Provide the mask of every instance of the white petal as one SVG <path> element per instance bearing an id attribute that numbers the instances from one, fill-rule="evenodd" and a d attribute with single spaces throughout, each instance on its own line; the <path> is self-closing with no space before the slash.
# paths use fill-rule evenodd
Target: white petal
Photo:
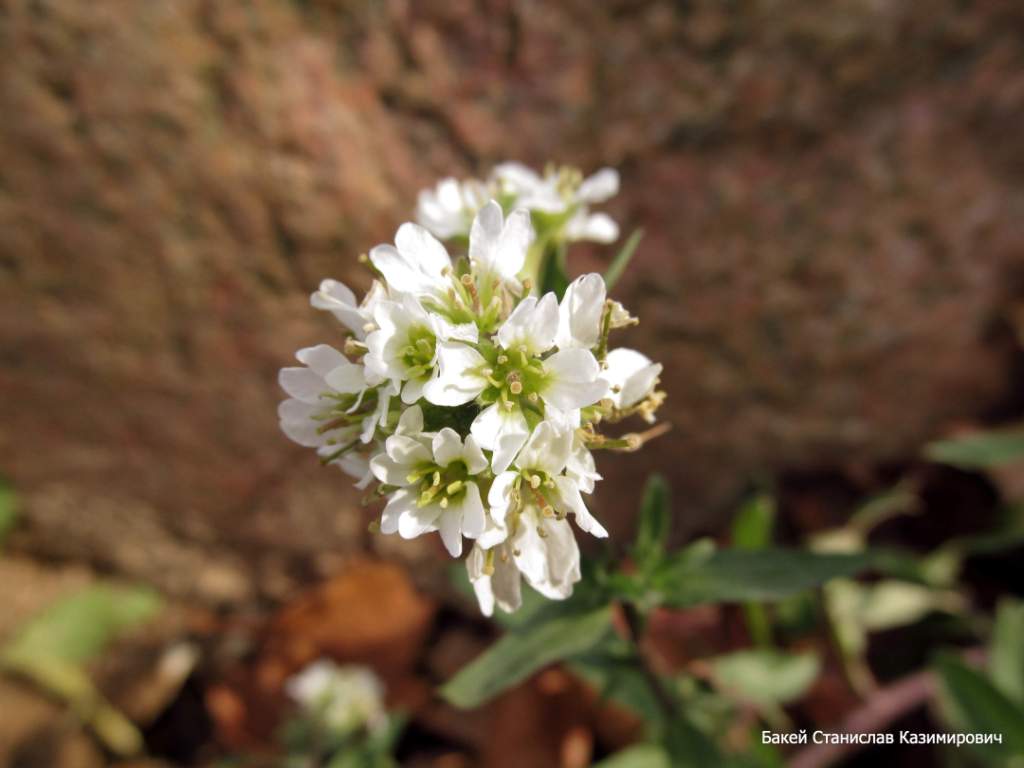
<path id="1" fill-rule="evenodd" d="M 392 534 L 399 531 L 399 522 L 402 516 L 415 508 L 415 493 L 402 489 L 392 493 L 382 513 L 381 524 L 381 533 Z"/>
<path id="2" fill-rule="evenodd" d="M 454 558 L 461 556 L 462 550 L 462 537 L 461 524 L 462 512 L 461 508 L 449 508 L 442 511 L 438 517 L 437 522 L 442 541 L 450 555 Z"/>
<path id="3" fill-rule="evenodd" d="M 404 404 L 410 405 L 417 402 L 423 395 L 423 390 L 426 382 L 423 379 L 407 380 L 403 385 L 401 397 Z"/>
<path id="4" fill-rule="evenodd" d="M 504 526 L 504 519 L 511 503 L 511 496 L 514 482 L 518 476 L 518 472 L 507 471 L 499 474 L 493 480 L 488 496 L 488 503 L 496 522 L 500 526 Z"/>
<path id="5" fill-rule="evenodd" d="M 549 382 L 541 394 L 544 400 L 556 408 L 566 412 L 593 404 L 603 398 L 607 392 L 608 383 L 599 377 L 600 368 L 592 353 L 587 350 L 575 348 L 559 351 L 544 361 L 545 368 L 550 376 Z"/>
<path id="6" fill-rule="evenodd" d="M 511 544 L 514 552 L 518 551 L 519 555 L 512 554 L 516 564 L 529 583 L 539 592 L 550 599 L 564 599 L 571 595 L 574 583 L 580 579 L 579 562 L 579 550 L 570 526 L 566 520 L 544 519 L 538 523 L 523 517 L 519 529 Z M 546 536 L 541 537 L 537 531 L 537 524 L 544 526 Z"/>
<path id="7" fill-rule="evenodd" d="M 322 344 L 312 347 L 301 349 L 296 353 L 296 358 L 323 378 L 334 369 L 346 363 L 351 364 L 343 354 L 328 345 Z"/>
<path id="8" fill-rule="evenodd" d="M 400 464 L 385 453 L 379 453 L 370 459 L 370 469 L 374 477 L 384 484 L 396 486 L 408 486 L 409 465 Z"/>
<path id="9" fill-rule="evenodd" d="M 363 310 L 357 306 L 356 298 L 352 291 L 341 282 L 331 279 L 326 279 L 321 282 L 318 290 L 310 296 L 310 303 L 314 308 L 331 312 L 337 320 L 353 332 L 358 339 L 362 340 L 365 335 L 365 325 L 367 321 L 367 316 Z"/>
<path id="10" fill-rule="evenodd" d="M 471 434 L 466 437 L 462 457 L 465 464 L 470 475 L 474 475 L 482 473 L 488 467 L 488 462 L 475 438 Z"/>
<path id="11" fill-rule="evenodd" d="M 582 276 L 571 283 L 567 289 L 559 308 L 559 327 L 556 343 L 560 350 L 573 347 L 590 349 L 597 345 L 600 335 L 601 323 L 606 295 L 606 288 L 603 278 L 595 272 Z"/>
<path id="12" fill-rule="evenodd" d="M 495 473 L 503 472 L 509 465 L 529 435 L 529 429 L 525 418 L 519 409 L 508 411 L 496 403 L 488 407 L 477 416 L 471 427 L 471 433 L 481 448 L 493 451 L 492 460 L 492 468 Z"/>
<path id="13" fill-rule="evenodd" d="M 478 546 L 474 546 L 466 560 L 467 573 L 473 588 L 482 614 L 489 617 L 493 615 L 495 600 L 491 582 L 491 576 L 485 573 L 486 557 L 486 552 Z"/>
<path id="14" fill-rule="evenodd" d="M 315 404 L 321 401 L 320 395 L 326 391 L 327 387 L 323 379 L 313 371 L 304 367 L 289 367 L 280 369 L 279 376 L 279 386 L 291 397 L 310 404 Z"/>
<path id="15" fill-rule="evenodd" d="M 524 346 L 529 354 L 540 354 L 552 346 L 558 329 L 559 315 L 557 299 L 553 293 L 548 293 L 539 300 L 532 296 L 525 299 L 516 307 L 498 331 L 498 341 L 504 349 L 511 349 Z"/>
<path id="16" fill-rule="evenodd" d="M 462 458 L 463 448 L 462 439 L 456 431 L 446 426 L 434 436 L 432 442 L 432 449 L 435 462 L 442 467 L 446 467 L 455 460 Z"/>
<path id="17" fill-rule="evenodd" d="M 581 211 L 566 224 L 566 236 L 571 240 L 585 240 L 602 243 L 611 243 L 619 238 L 619 228 L 616 222 L 609 216 L 603 213 L 587 214 Z"/>
<path id="18" fill-rule="evenodd" d="M 318 431 L 323 422 L 314 420 L 313 416 L 321 410 L 310 404 L 294 399 L 288 399 L 280 403 L 278 407 L 279 423 L 282 430 L 288 438 L 297 443 L 306 447 L 318 447 L 324 444 L 328 438 Z"/>
<path id="19" fill-rule="evenodd" d="M 336 367 L 325 376 L 326 383 L 333 389 L 341 393 L 352 394 L 360 392 L 366 388 L 365 372 L 363 366 L 354 364 L 345 359 L 343 363 Z"/>
<path id="20" fill-rule="evenodd" d="M 603 168 L 590 176 L 583 181 L 577 191 L 576 198 L 582 202 L 591 203 L 600 203 L 616 195 L 619 191 L 620 181 L 618 172 L 611 168 Z"/>
<path id="21" fill-rule="evenodd" d="M 606 359 L 607 368 L 603 376 L 609 383 L 611 390 L 608 395 L 618 408 L 626 408 L 640 401 L 649 394 L 662 370 L 661 364 L 656 364 L 640 352 L 626 348 L 618 348 L 609 352 Z"/>
<path id="22" fill-rule="evenodd" d="M 587 508 L 574 481 L 568 477 L 562 476 L 554 479 L 560 497 L 566 508 L 573 513 L 577 524 L 581 529 L 599 538 L 606 538 L 608 534 L 607 530 L 593 517 Z"/>
<path id="23" fill-rule="evenodd" d="M 436 405 L 452 407 L 464 404 L 472 400 L 483 391 L 487 383 L 476 371 L 486 366 L 484 358 L 473 348 L 457 342 L 445 342 L 437 344 L 438 375 L 424 386 L 424 395 L 428 401 Z"/>
<path id="24" fill-rule="evenodd" d="M 429 448 L 410 436 L 396 434 L 387 438 L 385 445 L 388 456 L 400 465 L 410 467 L 430 462 L 432 458 Z"/>
<path id="25" fill-rule="evenodd" d="M 486 522 L 486 517 L 478 487 L 475 483 L 469 482 L 466 486 L 466 492 L 462 507 L 462 520 L 461 524 L 462 532 L 467 538 L 476 539 L 484 533 Z"/>
<path id="26" fill-rule="evenodd" d="M 542 421 L 534 430 L 516 458 L 515 465 L 521 469 L 532 469 L 544 471 L 550 475 L 559 475 L 565 467 L 568 460 L 572 442 L 572 433 L 566 428 L 560 429 L 550 421 Z"/>
<path id="27" fill-rule="evenodd" d="M 407 539 L 411 539 L 423 534 L 437 530 L 437 522 L 442 509 L 437 505 L 430 505 L 420 508 L 413 503 L 408 510 L 403 513 L 399 519 L 398 530 L 400 537 Z"/>
<path id="28" fill-rule="evenodd" d="M 424 425 L 422 409 L 417 404 L 404 410 L 399 419 L 396 429 L 396 434 L 409 435 L 414 436 L 422 432 Z"/>
<path id="29" fill-rule="evenodd" d="M 418 264 L 425 273 L 440 276 L 443 270 L 451 267 L 450 257 L 442 244 L 422 226 L 407 222 L 400 226 L 395 237 L 395 244 L 399 252 L 411 262 Z"/>

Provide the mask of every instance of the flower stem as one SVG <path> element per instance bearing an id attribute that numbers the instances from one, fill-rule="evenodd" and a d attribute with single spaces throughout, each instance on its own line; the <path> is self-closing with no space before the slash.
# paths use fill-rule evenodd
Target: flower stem
<path id="1" fill-rule="evenodd" d="M 651 664 L 642 646 L 643 627 L 644 621 L 640 611 L 634 603 L 624 602 L 622 606 L 624 616 L 628 631 L 628 638 L 634 649 L 637 663 L 646 682 L 663 713 L 667 725 L 678 720 L 680 716 L 678 704 L 674 696 L 664 685 Z"/>

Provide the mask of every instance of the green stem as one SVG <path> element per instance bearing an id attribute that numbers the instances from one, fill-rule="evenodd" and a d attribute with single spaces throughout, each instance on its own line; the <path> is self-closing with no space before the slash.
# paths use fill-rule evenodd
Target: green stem
<path id="1" fill-rule="evenodd" d="M 678 705 L 674 696 L 664 685 L 650 663 L 641 643 L 643 632 L 644 621 L 639 609 L 634 603 L 622 603 L 623 611 L 628 631 L 628 638 L 633 648 L 635 657 L 645 680 L 666 719 L 666 723 L 670 724 L 679 720 L 680 715 Z"/>

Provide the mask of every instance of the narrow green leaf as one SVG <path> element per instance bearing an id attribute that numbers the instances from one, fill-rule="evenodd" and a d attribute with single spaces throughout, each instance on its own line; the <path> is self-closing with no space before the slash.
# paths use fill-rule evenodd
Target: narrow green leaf
<path id="1" fill-rule="evenodd" d="M 559 617 L 519 632 L 509 633 L 467 666 L 441 688 L 441 694 L 451 703 L 462 708 L 472 708 L 485 702 L 502 691 L 529 677 L 534 672 L 552 663 L 584 653 L 597 645 L 611 629 L 611 610 L 608 606 L 586 613 Z"/>
<path id="2" fill-rule="evenodd" d="M 775 505 L 773 497 L 766 494 L 758 494 L 747 501 L 741 508 L 733 522 L 732 529 L 732 540 L 735 548 L 745 550 L 761 550 L 771 545 L 775 516 Z M 772 629 L 771 620 L 765 606 L 759 603 L 751 602 L 743 606 L 744 616 L 750 636 L 755 645 L 766 647 L 772 644 Z"/>
<path id="3" fill-rule="evenodd" d="M 636 229 L 630 236 L 626 242 L 612 261 L 605 273 L 604 278 L 607 288 L 610 291 L 620 278 L 631 260 L 642 238 L 644 233 L 642 229 Z"/>
<path id="4" fill-rule="evenodd" d="M 761 705 L 776 704 L 787 704 L 800 698 L 814 682 L 820 670 L 820 659 L 813 653 L 796 654 L 767 649 L 740 651 L 711 659 L 713 679 L 724 691 L 730 692 L 752 703 Z"/>
<path id="5" fill-rule="evenodd" d="M 652 744 L 638 744 L 620 751 L 592 766 L 592 768 L 671 768 L 671 763 L 668 755 L 662 747 Z"/>
<path id="6" fill-rule="evenodd" d="M 931 443 L 925 449 L 925 455 L 931 460 L 967 469 L 983 469 L 1024 460 L 1024 427 L 1018 426 L 1007 429 L 981 432 Z"/>
<path id="7" fill-rule="evenodd" d="M 162 604 L 159 596 L 150 589 L 94 585 L 61 600 L 27 623 L 0 652 L 0 657 L 7 662 L 30 660 L 55 660 L 75 664 L 87 661 L 100 652 L 106 644 L 120 632 L 153 616 Z"/>
<path id="8" fill-rule="evenodd" d="M 991 644 L 989 670 L 991 679 L 997 688 L 1020 706 L 1024 706 L 1024 603 L 1015 600 L 1005 599 L 998 606 Z"/>
<path id="9" fill-rule="evenodd" d="M 658 474 L 653 474 L 648 479 L 644 489 L 640 511 L 637 535 L 634 550 L 634 558 L 641 564 L 660 558 L 665 549 L 670 529 L 671 520 L 670 501 L 670 490 L 664 478 Z"/>
<path id="10" fill-rule="evenodd" d="M 17 512 L 16 497 L 14 491 L 7 485 L 0 481 L 0 544 L 2 544 L 6 536 L 15 525 L 17 518 Z"/>
<path id="11" fill-rule="evenodd" d="M 751 551 L 733 549 L 718 551 L 704 560 L 674 558 L 659 573 L 653 587 L 661 593 L 662 603 L 672 606 L 685 606 L 702 603 L 719 602 L 775 601 L 801 591 L 815 587 L 834 578 L 850 576 L 868 567 L 871 559 L 865 554 L 817 554 L 801 550 L 770 549 Z"/>
<path id="12" fill-rule="evenodd" d="M 751 550 L 764 549 L 770 545 L 774 526 L 775 514 L 775 506 L 774 499 L 768 494 L 758 494 L 745 502 L 733 521 L 732 530 L 732 537 L 733 545 L 738 549 Z"/>
<path id="13" fill-rule="evenodd" d="M 936 669 L 946 697 L 945 702 L 952 724 L 958 729 L 968 733 L 989 734 L 1002 734 L 1002 744 L 978 745 L 978 751 L 992 759 L 1003 761 L 1013 757 L 1024 756 L 1024 713 L 979 672 L 964 664 L 958 657 L 943 655 L 936 660 Z"/>

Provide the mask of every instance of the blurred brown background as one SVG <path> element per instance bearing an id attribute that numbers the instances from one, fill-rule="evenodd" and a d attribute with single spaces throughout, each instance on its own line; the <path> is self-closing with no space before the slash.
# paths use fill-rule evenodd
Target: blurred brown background
<path id="1" fill-rule="evenodd" d="M 643 321 L 620 340 L 664 361 L 671 435 L 637 456 L 605 458 L 595 508 L 616 534 L 628 532 L 642 477 L 655 468 L 671 474 L 683 533 L 713 530 L 752 478 L 779 472 L 858 472 L 911 458 L 926 441 L 962 423 L 996 417 L 1020 403 L 1020 306 L 1024 285 L 1024 6 L 1017 2 L 641 2 L 283 2 L 3 0 L 0 33 L 6 63 L 0 83 L 0 471 L 20 494 L 21 522 L 8 547 L 44 558 L 71 559 L 153 583 L 168 593 L 222 604 L 287 593 L 295 583 L 369 545 L 410 561 L 434 542 L 369 541 L 350 483 L 278 432 L 276 372 L 300 346 L 339 338 L 330 317 L 308 309 L 308 294 L 323 276 L 367 286 L 355 258 L 410 217 L 417 191 L 442 176 L 483 173 L 502 159 L 619 167 L 624 189 L 609 207 L 626 232 L 642 225 L 647 235 L 617 294 Z M 573 271 L 601 268 L 611 253 L 594 249 L 574 256 Z"/>

